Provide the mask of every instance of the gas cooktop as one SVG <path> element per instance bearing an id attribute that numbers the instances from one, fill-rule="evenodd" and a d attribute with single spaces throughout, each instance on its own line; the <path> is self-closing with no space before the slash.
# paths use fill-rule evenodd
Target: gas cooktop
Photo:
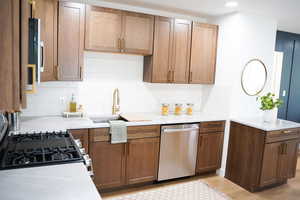
<path id="1" fill-rule="evenodd" d="M 69 132 L 61 132 L 50 132 L 42 133 L 24 134 L 12 135 L 7 137 L 7 142 L 6 147 L 0 153 L 0 169 L 6 169 L 28 167 L 56 164 L 73 162 L 82 161 L 82 156 L 72 136 Z"/>

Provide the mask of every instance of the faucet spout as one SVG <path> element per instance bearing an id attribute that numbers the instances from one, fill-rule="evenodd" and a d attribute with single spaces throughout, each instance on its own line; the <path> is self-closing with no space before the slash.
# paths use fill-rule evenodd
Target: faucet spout
<path id="1" fill-rule="evenodd" d="M 113 99 L 112 114 L 114 115 L 119 114 L 120 110 L 120 99 L 119 90 L 120 89 L 116 88 L 113 93 Z"/>

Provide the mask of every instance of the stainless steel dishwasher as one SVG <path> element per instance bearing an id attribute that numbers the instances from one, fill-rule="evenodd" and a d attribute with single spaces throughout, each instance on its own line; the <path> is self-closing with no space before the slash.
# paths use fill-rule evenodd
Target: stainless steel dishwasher
<path id="1" fill-rule="evenodd" d="M 161 136 L 160 153 L 159 164 L 158 181 L 166 180 L 176 178 L 195 175 L 196 162 L 197 156 L 197 150 L 199 131 L 199 124 L 184 124 L 182 125 L 170 125 L 161 127 Z"/>

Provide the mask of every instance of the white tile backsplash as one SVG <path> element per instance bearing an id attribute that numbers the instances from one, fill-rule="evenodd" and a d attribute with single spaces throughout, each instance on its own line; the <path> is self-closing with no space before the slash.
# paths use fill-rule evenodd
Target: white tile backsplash
<path id="1" fill-rule="evenodd" d="M 161 103 L 194 103 L 197 111 L 203 110 L 202 106 L 208 105 L 202 101 L 204 93 L 206 95 L 205 100 L 208 99 L 207 94 L 212 91 L 214 87 L 201 85 L 175 84 L 153 84 L 143 82 L 143 57 L 134 55 L 109 54 L 90 52 L 85 52 L 84 59 L 84 81 L 80 82 L 51 82 L 41 83 L 38 87 L 38 94 L 28 95 L 28 108 L 23 111 L 23 115 L 29 116 L 52 115 L 58 115 L 67 109 L 67 105 L 73 92 L 75 94 L 79 104 L 83 104 L 86 112 L 91 115 L 100 114 L 111 114 L 112 95 L 114 88 L 119 88 L 121 100 L 121 112 L 159 112 Z"/>

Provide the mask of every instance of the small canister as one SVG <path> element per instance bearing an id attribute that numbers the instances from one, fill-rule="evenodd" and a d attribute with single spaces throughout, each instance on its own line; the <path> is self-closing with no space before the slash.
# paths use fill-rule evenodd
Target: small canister
<path id="1" fill-rule="evenodd" d="M 174 114 L 177 115 L 181 115 L 182 113 L 182 104 L 178 103 L 176 104 L 175 105 L 175 109 Z"/>
<path id="2" fill-rule="evenodd" d="M 193 106 L 195 106 L 191 103 L 187 103 L 186 112 L 187 115 L 192 115 L 193 113 Z"/>
<path id="3" fill-rule="evenodd" d="M 164 103 L 163 105 L 162 103 L 161 109 L 161 113 L 163 116 L 167 116 L 169 113 L 169 104 Z"/>

